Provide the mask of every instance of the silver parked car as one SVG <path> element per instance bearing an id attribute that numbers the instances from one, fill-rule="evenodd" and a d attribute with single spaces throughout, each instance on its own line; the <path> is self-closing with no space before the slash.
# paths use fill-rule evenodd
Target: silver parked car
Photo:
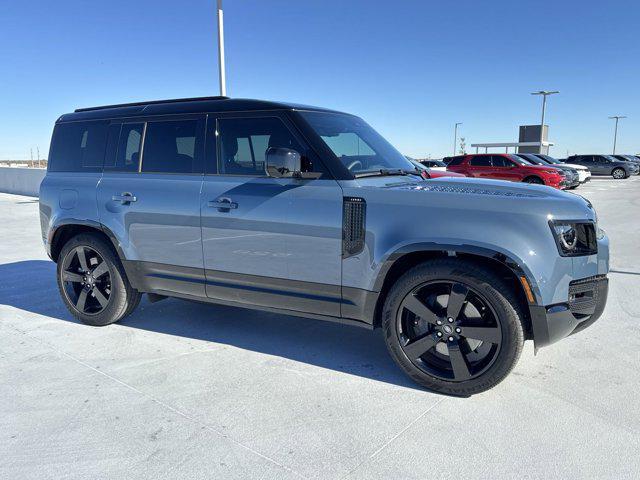
<path id="1" fill-rule="evenodd" d="M 59 117 L 54 129 L 47 173 L 40 190 L 40 214 L 44 246 L 57 265 L 57 279 L 62 299 L 73 315 L 87 324 L 103 326 L 124 318 L 135 309 L 144 293 L 153 301 L 171 297 L 251 308 L 383 330 L 391 357 L 416 383 L 436 391 L 466 396 L 491 388 L 507 376 L 518 360 L 525 340 L 533 340 L 536 350 L 584 329 L 598 319 L 606 304 L 609 261 L 608 239 L 599 227 L 593 206 L 581 197 L 543 186 L 470 178 L 423 179 L 413 165 L 363 120 L 355 116 L 319 108 L 283 103 L 215 97 L 140 103 L 83 109 Z"/>

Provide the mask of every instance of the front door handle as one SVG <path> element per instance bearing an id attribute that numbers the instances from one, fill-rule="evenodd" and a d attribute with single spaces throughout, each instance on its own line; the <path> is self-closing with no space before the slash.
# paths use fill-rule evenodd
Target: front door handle
<path id="1" fill-rule="evenodd" d="M 232 209 L 238 209 L 238 204 L 227 197 L 222 197 L 213 201 L 209 201 L 208 204 L 209 207 L 217 208 L 220 211 L 228 212 Z"/>
<path id="2" fill-rule="evenodd" d="M 112 201 L 120 202 L 123 204 L 129 204 L 137 201 L 137 197 L 135 196 L 131 193 L 127 192 L 124 192 L 120 195 L 116 195 L 112 196 Z"/>

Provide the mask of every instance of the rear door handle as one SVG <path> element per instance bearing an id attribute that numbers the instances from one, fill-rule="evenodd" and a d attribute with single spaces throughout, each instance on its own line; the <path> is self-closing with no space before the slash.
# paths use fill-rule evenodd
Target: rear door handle
<path id="1" fill-rule="evenodd" d="M 238 204 L 230 199 L 231 198 L 223 197 L 216 200 L 210 201 L 208 202 L 208 206 L 211 207 L 216 208 L 221 211 L 228 211 L 232 209 L 238 209 Z"/>
<path id="2" fill-rule="evenodd" d="M 123 204 L 128 204 L 137 201 L 137 197 L 132 194 L 128 192 L 124 192 L 120 195 L 116 195 L 112 196 L 112 201 L 120 202 Z"/>

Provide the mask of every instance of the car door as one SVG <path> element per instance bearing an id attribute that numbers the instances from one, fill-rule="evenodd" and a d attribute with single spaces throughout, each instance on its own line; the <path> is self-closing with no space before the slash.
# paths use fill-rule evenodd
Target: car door
<path id="1" fill-rule="evenodd" d="M 131 268 L 128 269 L 146 289 L 205 297 L 204 274 L 200 222 L 200 194 L 203 178 L 205 115 L 189 115 L 135 120 L 111 124 L 103 177 L 97 191 L 100 220 L 117 238 Z"/>
<path id="2" fill-rule="evenodd" d="M 594 162 L 594 168 L 597 174 L 602 175 L 610 175 L 613 169 L 612 162 L 607 158 L 601 155 L 593 156 Z"/>
<path id="3" fill-rule="evenodd" d="M 203 247 L 207 297 L 223 301 L 339 316 L 341 297 L 341 218 L 342 192 L 337 182 L 329 178 L 275 178 L 266 175 L 266 150 L 272 147 L 293 149 L 307 157 L 309 149 L 284 112 L 268 113 L 234 113 L 210 115 L 207 129 L 208 173 L 205 177 L 201 197 Z"/>
<path id="4" fill-rule="evenodd" d="M 491 161 L 491 155 L 475 155 L 470 158 L 468 165 L 468 172 L 471 176 L 481 178 L 494 178 L 493 174 L 494 170 Z"/>
<path id="5" fill-rule="evenodd" d="M 510 181 L 520 181 L 522 176 L 514 161 L 500 155 L 491 155 L 491 161 L 493 168 L 492 178 Z"/>

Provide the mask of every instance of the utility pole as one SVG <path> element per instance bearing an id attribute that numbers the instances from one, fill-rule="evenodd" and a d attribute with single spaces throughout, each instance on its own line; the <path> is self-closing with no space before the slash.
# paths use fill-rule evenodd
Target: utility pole
<path id="1" fill-rule="evenodd" d="M 30 148 L 30 154 L 31 166 L 33 166 L 33 150 L 34 149 Z"/>
<path id="2" fill-rule="evenodd" d="M 543 148 L 544 128 L 545 117 L 546 105 L 546 98 L 547 96 L 559 93 L 559 91 L 545 91 L 541 91 L 535 92 L 530 93 L 533 95 L 542 95 L 543 99 L 542 108 L 542 115 L 540 131 L 540 142 L 539 153 L 544 154 Z"/>
<path id="3" fill-rule="evenodd" d="M 618 124 L 619 120 L 621 119 L 628 118 L 625 116 L 610 116 L 609 119 L 615 119 L 614 139 L 613 146 L 613 155 L 615 155 L 616 151 L 617 138 Z"/>
<path id="4" fill-rule="evenodd" d="M 458 126 L 464 124 L 461 122 L 457 122 L 459 123 L 455 123 L 454 130 L 454 137 L 453 152 L 453 156 L 457 155 L 456 154 L 457 140 L 457 134 Z"/>
<path id="5" fill-rule="evenodd" d="M 40 164 L 39 147 L 36 147 L 37 151 L 37 159 L 38 167 L 39 169 L 41 165 Z"/>
<path id="6" fill-rule="evenodd" d="M 224 43 L 223 15 L 222 0 L 217 0 L 217 12 L 218 34 L 218 49 L 219 71 L 219 80 L 220 96 L 226 96 L 226 77 L 225 66 Z"/>

